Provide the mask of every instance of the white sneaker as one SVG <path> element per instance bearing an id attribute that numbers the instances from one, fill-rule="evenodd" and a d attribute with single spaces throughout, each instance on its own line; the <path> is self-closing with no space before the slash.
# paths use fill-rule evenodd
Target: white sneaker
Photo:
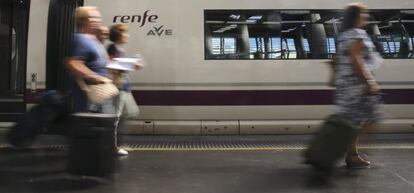
<path id="1" fill-rule="evenodd" d="M 128 151 L 124 150 L 126 149 L 119 148 L 117 152 L 117 155 L 121 156 L 125 156 L 128 155 Z"/>

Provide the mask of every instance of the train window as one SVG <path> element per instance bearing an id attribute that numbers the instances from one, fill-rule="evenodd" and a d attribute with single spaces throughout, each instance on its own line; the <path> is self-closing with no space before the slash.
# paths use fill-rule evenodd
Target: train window
<path id="1" fill-rule="evenodd" d="M 323 59 L 332 58 L 336 53 L 336 40 L 339 33 L 343 17 L 342 10 L 205 10 L 205 59 L 212 59 Z M 414 10 L 369 10 L 370 18 L 368 22 L 367 31 L 373 41 L 378 52 L 380 52 L 384 58 L 414 58 Z"/>
<path id="2" fill-rule="evenodd" d="M 310 17 L 311 23 L 308 30 L 310 35 L 310 50 L 311 54 L 310 58 L 318 59 L 331 58 L 336 54 L 336 39 L 340 29 L 341 21 L 341 13 L 336 10 L 312 10 L 310 13 Z"/>
<path id="3" fill-rule="evenodd" d="M 212 53 L 215 55 L 217 55 L 222 53 L 222 49 L 221 49 L 222 47 L 221 38 L 213 38 L 211 39 L 212 43 L 212 50 L 213 48 Z"/>
<path id="4" fill-rule="evenodd" d="M 302 59 L 307 58 L 304 47 L 304 43 L 303 39 L 306 38 L 308 39 L 310 34 L 308 30 L 310 23 L 310 14 L 309 16 L 310 11 L 304 10 L 285 10 L 281 11 L 282 18 L 281 23 L 282 23 L 281 27 L 282 45 L 281 55 L 281 59 Z"/>
<path id="5" fill-rule="evenodd" d="M 401 20 L 402 38 L 402 49 L 401 47 L 402 52 L 400 54 L 401 57 L 412 58 L 414 58 L 414 10 L 401 10 L 400 13 L 401 17 L 400 22 Z"/>
<path id="6" fill-rule="evenodd" d="M 411 37 L 409 40 L 410 41 L 409 48 L 409 53 L 407 57 L 412 58 L 414 58 L 414 38 Z"/>
<path id="7" fill-rule="evenodd" d="M 235 38 L 213 37 L 215 38 L 212 38 L 213 54 L 216 55 L 236 54 L 236 49 Z"/>
<path id="8" fill-rule="evenodd" d="M 260 54 L 264 52 L 265 48 L 264 43 L 264 38 L 262 37 L 258 37 L 254 38 L 249 38 L 250 54 L 250 58 L 252 59 L 261 57 Z"/>
<path id="9" fill-rule="evenodd" d="M 277 37 L 271 37 L 271 42 L 270 40 L 271 46 L 270 58 L 274 59 L 278 59 L 281 58 L 281 49 L 282 51 L 281 44 L 281 39 Z"/>
<path id="10" fill-rule="evenodd" d="M 249 38 L 250 50 L 250 59 L 274 59 L 281 58 L 281 49 L 282 51 L 281 44 L 281 39 L 278 37 L 265 37 L 267 38 L 261 37 L 257 37 L 253 38 Z"/>
<path id="11" fill-rule="evenodd" d="M 306 37 L 304 40 L 303 38 L 304 50 L 306 54 L 309 54 L 310 53 L 310 49 L 308 40 Z"/>
<path id="12" fill-rule="evenodd" d="M 369 12 L 370 16 L 370 19 L 368 23 L 367 31 L 371 36 L 378 51 L 382 54 L 384 58 L 397 58 L 401 57 L 401 53 L 404 52 L 401 47 L 402 35 L 402 26 L 400 22 L 400 11 L 396 10 L 373 10 Z"/>
<path id="13" fill-rule="evenodd" d="M 283 38 L 282 41 L 282 47 L 281 58 L 284 59 L 293 59 L 297 57 L 296 47 L 295 46 L 294 39 L 292 38 Z"/>
<path id="14" fill-rule="evenodd" d="M 336 49 L 335 38 L 331 37 L 328 37 L 326 41 L 327 43 L 327 53 L 330 54 L 336 54 Z"/>

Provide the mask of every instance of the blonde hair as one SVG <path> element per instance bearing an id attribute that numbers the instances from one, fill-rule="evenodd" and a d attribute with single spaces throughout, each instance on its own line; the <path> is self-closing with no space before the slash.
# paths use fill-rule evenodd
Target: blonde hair
<path id="1" fill-rule="evenodd" d="M 88 23 L 88 19 L 90 16 L 90 11 L 98 11 L 98 8 L 93 6 L 82 6 L 84 7 L 80 7 L 76 8 L 75 13 L 75 19 L 76 27 L 78 31 L 85 27 L 86 27 L 87 23 Z"/>
<path id="2" fill-rule="evenodd" d="M 350 6 L 359 7 L 361 9 L 366 10 L 367 9 L 367 5 L 362 2 L 355 2 L 347 4 L 347 7 L 352 7 Z"/>

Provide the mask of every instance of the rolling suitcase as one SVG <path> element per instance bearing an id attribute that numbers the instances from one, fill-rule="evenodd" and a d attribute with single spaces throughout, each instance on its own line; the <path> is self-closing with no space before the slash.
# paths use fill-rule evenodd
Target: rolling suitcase
<path id="1" fill-rule="evenodd" d="M 343 157 L 348 150 L 351 144 L 353 139 L 357 135 L 358 128 L 349 124 L 349 123 L 338 115 L 330 115 L 325 121 L 322 125 L 320 131 L 311 142 L 308 148 L 305 152 L 305 162 L 314 166 L 315 168 L 325 170 L 330 170 L 336 163 L 341 157 Z"/>
<path id="2" fill-rule="evenodd" d="M 110 179 L 114 171 L 115 167 L 116 148 L 115 141 L 115 122 L 117 118 L 115 114 L 84 113 L 77 113 L 72 115 L 71 119 L 72 125 L 72 129 L 69 131 L 70 135 L 70 143 L 69 158 L 68 171 L 73 174 L 85 176 L 101 177 Z"/>

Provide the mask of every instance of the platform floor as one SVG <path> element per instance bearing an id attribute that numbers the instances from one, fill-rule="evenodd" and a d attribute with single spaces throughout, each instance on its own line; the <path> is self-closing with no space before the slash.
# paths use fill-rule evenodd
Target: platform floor
<path id="1" fill-rule="evenodd" d="M 183 148 L 139 148 L 141 144 L 151 141 L 163 141 L 167 139 L 178 141 L 186 140 L 225 141 L 226 137 L 168 137 L 146 136 L 128 136 L 123 140 L 128 148 L 132 150 L 128 156 L 118 158 L 118 170 L 115 174 L 113 181 L 74 177 L 65 173 L 67 161 L 67 150 L 60 144 L 56 144 L 58 138 L 48 139 L 41 139 L 41 145 L 32 150 L 24 151 L 12 149 L 4 145 L 0 146 L 0 192 L 9 193 L 85 192 L 92 193 L 217 193 L 287 192 L 298 193 L 306 192 L 347 193 L 403 193 L 414 192 L 414 134 L 404 135 L 376 135 L 365 137 L 362 143 L 363 148 L 361 151 L 366 158 L 372 161 L 373 165 L 372 169 L 354 170 L 345 169 L 343 161 L 339 164 L 329 184 L 321 186 L 310 183 L 313 170 L 309 166 L 302 164 L 301 151 L 311 136 L 246 136 L 229 138 L 240 142 L 257 143 L 270 140 L 279 145 L 272 148 L 263 148 L 268 146 L 259 146 L 255 148 L 233 148 L 206 149 L 196 150 Z M 0 143 L 5 140 L 0 138 Z"/>

